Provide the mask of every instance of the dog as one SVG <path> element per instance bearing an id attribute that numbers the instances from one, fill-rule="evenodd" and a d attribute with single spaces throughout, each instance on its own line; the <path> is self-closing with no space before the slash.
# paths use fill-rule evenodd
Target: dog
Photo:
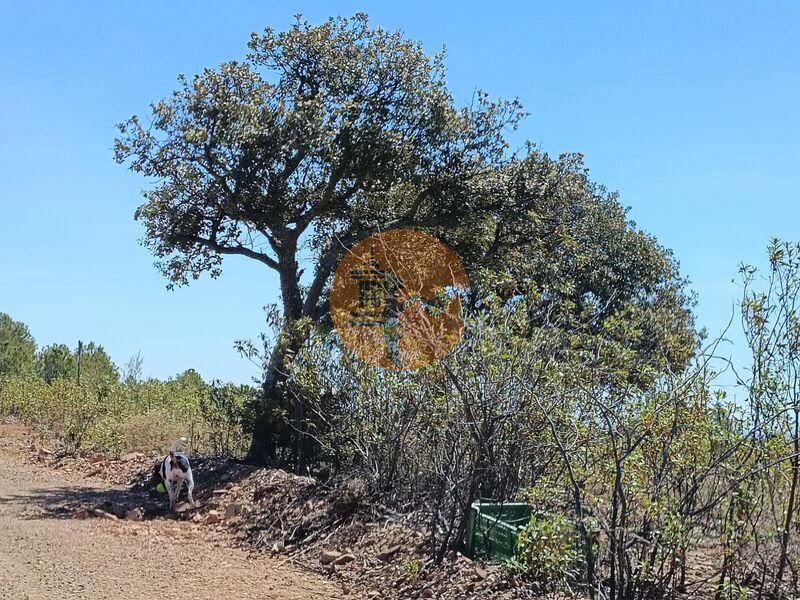
<path id="1" fill-rule="evenodd" d="M 193 498 L 194 482 L 191 467 L 188 457 L 183 453 L 178 451 L 182 443 L 186 441 L 185 438 L 178 438 L 172 444 L 169 453 L 163 460 L 160 465 L 159 474 L 168 492 L 170 505 L 169 506 L 170 510 L 174 509 L 183 486 L 186 482 L 188 499 L 191 505 L 196 506 Z"/>

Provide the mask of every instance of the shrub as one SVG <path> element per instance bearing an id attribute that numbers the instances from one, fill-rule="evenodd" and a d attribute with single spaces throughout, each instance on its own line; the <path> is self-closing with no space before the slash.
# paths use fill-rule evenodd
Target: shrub
<path id="1" fill-rule="evenodd" d="M 244 453 L 249 444 L 243 425 L 245 401 L 255 392 L 248 386 L 219 385 L 209 386 L 195 373 L 188 372 L 168 381 L 149 380 L 144 382 L 132 381 L 122 384 L 112 377 L 93 378 L 80 385 L 70 380 L 55 377 L 50 383 L 34 375 L 4 377 L 0 383 L 0 415 L 13 415 L 37 430 L 41 437 L 59 445 L 62 453 L 73 454 L 90 449 L 113 455 L 134 451 L 164 451 L 177 436 L 190 437 L 190 451 L 240 456 Z"/>
<path id="2" fill-rule="evenodd" d="M 416 559 L 408 559 L 404 564 L 404 571 L 407 576 L 411 578 L 415 578 L 419 577 L 422 568 L 422 564 L 420 560 Z"/>
<path id="3" fill-rule="evenodd" d="M 214 383 L 207 392 L 200 397 L 198 408 L 205 427 L 205 439 L 209 451 L 215 454 L 227 456 L 241 456 L 246 452 L 249 442 L 244 433 L 243 423 L 245 414 L 245 407 L 254 395 L 254 390 L 248 386 L 242 385 L 237 386 L 232 384 L 222 385 Z"/>
<path id="4" fill-rule="evenodd" d="M 77 453 L 83 446 L 85 441 L 92 437 L 93 429 L 108 415 L 114 412 L 119 393 L 118 386 L 107 382 L 82 386 L 70 381 L 58 379 L 49 384 L 37 377 L 31 376 L 6 378 L 0 392 L 0 408 L 4 414 L 11 414 L 19 417 L 27 424 L 36 427 L 44 438 L 60 440 L 63 444 L 65 453 Z"/>
<path id="5" fill-rule="evenodd" d="M 128 452 L 147 452 L 155 450 L 162 450 L 169 447 L 170 443 L 178 437 L 190 434 L 190 425 L 185 423 L 179 423 L 173 420 L 167 411 L 160 408 L 155 408 L 146 412 L 138 414 L 133 414 L 115 424 L 115 428 L 119 441 L 119 449 Z"/>
<path id="6" fill-rule="evenodd" d="M 576 577 L 580 571 L 580 554 L 577 548 L 578 539 L 575 526 L 562 515 L 543 516 L 534 514 L 525 528 L 519 533 L 515 560 L 512 561 L 512 567 L 529 575 L 539 582 L 551 582 L 567 580 Z"/>

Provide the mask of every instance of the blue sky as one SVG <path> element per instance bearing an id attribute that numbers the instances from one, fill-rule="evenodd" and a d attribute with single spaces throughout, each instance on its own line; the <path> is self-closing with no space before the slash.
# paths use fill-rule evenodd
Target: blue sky
<path id="1" fill-rule="evenodd" d="M 268 26 L 283 30 L 298 12 L 314 23 L 336 14 L 369 13 L 373 22 L 421 40 L 430 53 L 447 46 L 448 81 L 457 101 L 467 103 L 477 87 L 499 97 L 519 97 L 530 114 L 514 140 L 531 139 L 549 153 L 582 152 L 594 179 L 619 192 L 633 219 L 675 253 L 699 298 L 698 321 L 715 334 L 728 322 L 741 289 L 733 283 L 739 262 L 761 263 L 770 236 L 800 240 L 800 196 L 796 180 L 800 158 L 800 3 L 680 2 L 625 3 L 486 2 L 263 2 L 15 3 L 0 1 L 0 210 L 0 309 L 27 323 L 40 345 L 81 339 L 101 342 L 119 364 L 141 350 L 147 374 L 165 378 L 193 366 L 206 377 L 247 382 L 258 370 L 233 351 L 233 340 L 257 336 L 265 327 L 261 307 L 277 298 L 276 279 L 264 266 L 236 258 L 226 260 L 224 276 L 169 293 L 149 254 L 136 243 L 143 231 L 132 217 L 145 182 L 113 162 L 114 125 L 133 114 L 146 114 L 148 105 L 173 90 L 177 76 L 244 56 L 250 33 Z M 742 361 L 741 337 L 734 331 L 723 351 Z"/>

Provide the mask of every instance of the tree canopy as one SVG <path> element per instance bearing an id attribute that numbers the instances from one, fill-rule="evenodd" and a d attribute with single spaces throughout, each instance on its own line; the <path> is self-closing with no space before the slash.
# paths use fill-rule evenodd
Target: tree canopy
<path id="1" fill-rule="evenodd" d="M 93 342 L 83 345 L 81 361 L 81 380 L 94 383 L 115 383 L 119 381 L 119 370 L 103 347 Z"/>
<path id="2" fill-rule="evenodd" d="M 116 144 L 116 158 L 159 183 L 145 194 L 146 202 L 135 214 L 146 226 L 145 242 L 172 283 L 183 283 L 205 271 L 218 276 L 223 255 L 239 254 L 259 261 L 280 272 L 284 307 L 290 319 L 312 313 L 319 304 L 324 286 L 344 248 L 368 232 L 404 225 L 430 225 L 438 221 L 450 221 L 470 208 L 471 189 L 479 175 L 501 162 L 506 146 L 502 129 L 515 125 L 521 114 L 517 102 L 491 102 L 485 94 L 478 94 L 472 107 L 457 109 L 445 85 L 442 56 L 427 57 L 418 43 L 379 28 L 371 29 L 364 14 L 350 19 L 332 19 L 316 28 L 299 21 L 289 31 L 276 34 L 271 28 L 251 38 L 248 58 L 208 69 L 190 79 L 181 76 L 179 90 L 153 106 L 152 128 L 135 117 L 120 126 L 122 135 Z M 297 258 L 299 239 L 309 230 L 317 266 L 315 277 L 305 293 L 300 290 Z"/>
<path id="3" fill-rule="evenodd" d="M 55 379 L 75 379 L 77 374 L 77 360 L 75 355 L 67 345 L 63 344 L 52 344 L 39 351 L 36 356 L 36 369 L 40 377 L 48 383 L 52 383 Z"/>
<path id="4" fill-rule="evenodd" d="M 467 263 L 477 293 L 482 299 L 494 294 L 504 302 L 524 298 L 529 306 L 529 327 L 556 326 L 573 334 L 573 346 L 607 361 L 611 359 L 624 364 L 624 371 L 643 381 L 667 369 L 682 370 L 698 344 L 691 309 L 693 298 L 671 252 L 660 246 L 655 238 L 638 228 L 627 216 L 627 210 L 619 203 L 618 196 L 590 179 L 580 154 L 566 154 L 554 159 L 531 147 L 523 158 L 510 160 L 496 180 L 492 203 L 481 217 L 484 222 L 441 231 L 440 236 L 463 255 L 472 257 Z M 645 365 L 651 370 L 648 377 L 639 370 Z"/>
<path id="5" fill-rule="evenodd" d="M 154 181 L 135 215 L 145 225 L 144 241 L 171 286 L 186 284 L 205 272 L 218 277 L 224 256 L 241 254 L 278 272 L 284 328 L 266 364 L 264 394 L 269 398 L 286 359 L 307 340 L 309 325 L 325 322 L 331 276 L 345 250 L 370 234 L 398 227 L 418 228 L 439 237 L 458 253 L 475 285 L 475 302 L 524 300 L 529 304 L 530 326 L 557 326 L 576 335 L 571 344 L 589 356 L 609 355 L 635 373 L 637 364 L 661 364 L 656 370 L 683 368 L 695 347 L 691 301 L 674 259 L 653 238 L 636 228 L 615 196 L 590 180 L 579 154 L 551 158 L 530 144 L 513 153 L 506 138 L 524 116 L 519 101 L 494 100 L 478 91 L 468 106 L 458 106 L 445 84 L 444 54 L 426 55 L 420 43 L 371 25 L 364 14 L 312 25 L 299 19 L 288 31 L 253 34 L 245 60 L 227 62 L 189 78 L 181 74 L 177 90 L 153 106 L 149 121 L 135 116 L 121 124 L 115 159 Z"/>
<path id="6" fill-rule="evenodd" d="M 33 372 L 36 343 L 28 328 L 23 322 L 14 321 L 7 313 L 0 313 L 0 376 L 7 375 L 29 374 Z"/>

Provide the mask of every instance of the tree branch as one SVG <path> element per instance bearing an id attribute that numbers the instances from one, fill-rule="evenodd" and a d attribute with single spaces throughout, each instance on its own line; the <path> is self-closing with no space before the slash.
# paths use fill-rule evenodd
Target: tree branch
<path id="1" fill-rule="evenodd" d="M 265 253 L 259 252 L 240 245 L 236 246 L 226 246 L 219 243 L 213 238 L 205 238 L 198 236 L 194 237 L 188 236 L 177 236 L 177 240 L 193 243 L 198 243 L 204 245 L 213 251 L 219 254 L 230 255 L 242 255 L 262 263 L 279 272 L 279 265 L 277 261 Z"/>

